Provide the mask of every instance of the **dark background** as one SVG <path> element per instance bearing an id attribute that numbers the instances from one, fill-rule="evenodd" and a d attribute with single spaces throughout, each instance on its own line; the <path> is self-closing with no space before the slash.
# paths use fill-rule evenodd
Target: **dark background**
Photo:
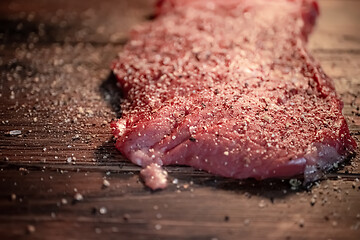
<path id="1" fill-rule="evenodd" d="M 346 163 L 338 172 L 328 174 L 326 178 L 309 189 L 291 187 L 289 180 L 241 181 L 215 177 L 188 167 L 166 167 L 173 182 L 165 191 L 152 192 L 145 188 L 138 177 L 140 168 L 126 161 L 115 149 L 110 131 L 109 122 L 120 115 L 119 106 L 120 94 L 110 70 L 110 63 L 125 44 L 130 27 L 152 18 L 154 1 L 138 0 L 117 1 L 35 0 L 1 0 L 0 6 L 0 239 L 203 239 L 211 240 L 240 239 L 360 239 L 360 182 L 355 178 L 360 177 L 359 155 Z M 350 0 L 321 0 L 320 4 L 321 14 L 315 31 L 310 39 L 309 48 L 328 74 L 333 78 L 338 91 L 345 104 L 343 111 L 348 121 L 352 135 L 360 145 L 360 1 Z M 10 130 L 21 130 L 21 135 L 12 136 Z"/>

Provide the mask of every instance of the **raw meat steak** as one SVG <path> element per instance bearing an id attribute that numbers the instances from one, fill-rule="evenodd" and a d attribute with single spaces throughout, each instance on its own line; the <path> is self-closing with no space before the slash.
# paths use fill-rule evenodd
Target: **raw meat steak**
<path id="1" fill-rule="evenodd" d="M 302 174 L 309 180 L 317 179 L 321 171 L 331 168 L 333 164 L 341 161 L 357 147 L 349 132 L 346 121 L 342 115 L 342 103 L 336 93 L 332 81 L 306 49 L 307 38 L 318 14 L 316 1 L 298 0 L 180 0 L 159 1 L 156 19 L 135 28 L 129 41 L 113 65 L 113 70 L 124 94 L 124 99 L 121 103 L 123 117 L 112 124 L 117 149 L 135 164 L 145 167 L 153 163 L 160 165 L 178 164 L 187 165 L 226 177 L 263 179 L 273 177 L 287 177 Z"/>

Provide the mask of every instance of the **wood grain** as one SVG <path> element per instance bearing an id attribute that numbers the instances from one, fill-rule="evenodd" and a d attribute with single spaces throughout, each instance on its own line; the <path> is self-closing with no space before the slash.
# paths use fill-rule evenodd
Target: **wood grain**
<path id="1" fill-rule="evenodd" d="M 129 29 L 139 23 L 151 18 L 153 1 L 105 1 L 35 0 L 30 2 L 22 0 L 5 0 L 0 2 L 0 198 L 0 239 L 211 239 L 360 239 L 360 183 L 356 180 L 360 175 L 359 154 L 344 164 L 339 171 L 330 174 L 312 187 L 292 189 L 288 180 L 270 180 L 259 182 L 252 180 L 241 181 L 221 178 L 187 167 L 166 167 L 174 183 L 164 191 L 153 192 L 145 188 L 138 176 L 139 168 L 130 163 L 115 150 L 109 128 L 109 121 L 120 116 L 119 102 L 121 97 L 109 68 L 111 61 L 126 41 Z M 321 0 L 321 16 L 310 40 L 309 47 L 314 56 L 319 60 L 326 73 L 333 78 L 339 93 L 344 102 L 344 112 L 353 136 L 360 145 L 360 1 L 350 0 Z M 8 133 L 12 130 L 21 130 L 21 135 L 12 136 Z M 80 193 L 84 200 L 76 201 L 76 193 Z M 111 184 L 104 188 L 104 178 Z"/>

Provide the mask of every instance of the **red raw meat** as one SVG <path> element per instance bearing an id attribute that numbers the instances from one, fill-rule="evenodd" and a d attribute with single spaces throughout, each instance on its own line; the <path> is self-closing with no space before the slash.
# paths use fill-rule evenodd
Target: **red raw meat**
<path id="1" fill-rule="evenodd" d="M 187 165 L 226 177 L 263 179 L 273 177 L 287 177 L 302 174 L 309 180 L 318 179 L 321 170 L 326 170 L 341 161 L 355 149 L 356 145 L 349 133 L 346 121 L 342 115 L 342 103 L 335 91 L 333 83 L 306 49 L 307 38 L 318 14 L 316 1 L 298 0 L 166 0 L 158 2 L 156 19 L 135 28 L 129 41 L 112 66 L 125 97 L 121 104 L 123 117 L 112 124 L 114 134 L 117 139 L 116 148 L 135 164 L 145 167 L 153 163 L 164 165 L 174 164 Z"/>

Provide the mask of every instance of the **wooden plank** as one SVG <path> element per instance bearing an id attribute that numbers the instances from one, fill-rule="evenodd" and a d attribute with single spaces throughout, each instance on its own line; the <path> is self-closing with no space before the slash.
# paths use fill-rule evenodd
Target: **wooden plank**
<path id="1" fill-rule="evenodd" d="M 0 239 L 84 239 L 209 239 L 360 239 L 360 183 L 355 180 L 360 174 L 359 154 L 344 166 L 338 173 L 333 173 L 310 189 L 292 189 L 288 180 L 242 181 L 214 177 L 209 174 L 186 167 L 167 167 L 174 184 L 164 191 L 152 192 L 145 188 L 137 176 L 140 168 L 128 162 L 114 149 L 108 121 L 119 116 L 118 104 L 121 99 L 114 80 L 109 73 L 110 63 L 126 39 L 128 30 L 135 24 L 145 21 L 151 14 L 152 2 L 142 0 L 130 1 L 72 1 L 68 0 L 54 1 L 35 0 L 30 2 L 21 0 L 0 2 L 0 223 Z M 334 80 L 338 91 L 345 104 L 344 113 L 348 120 L 352 135 L 360 144 L 360 78 L 360 31 L 360 1 L 322 0 L 320 4 L 322 13 L 315 31 L 310 40 L 309 47 L 324 69 Z M 21 130 L 21 136 L 10 136 L 6 134 L 11 130 Z M 73 201 L 77 192 L 84 196 L 82 201 Z M 104 178 L 111 183 L 108 188 L 103 187 Z"/>
<path id="2" fill-rule="evenodd" d="M 313 236 L 321 236 L 321 239 L 350 239 L 355 236 L 360 209 L 357 201 L 360 188 L 353 188 L 351 183 L 343 180 L 321 182 L 321 186 L 312 188 L 311 192 L 290 190 L 288 183 L 269 181 L 260 183 L 248 181 L 242 182 L 230 180 L 214 182 L 213 178 L 209 176 L 194 178 L 193 183 L 189 183 L 189 178 L 183 178 L 182 174 L 174 175 L 179 178 L 179 183 L 170 186 L 167 190 L 154 193 L 149 192 L 139 181 L 136 174 L 109 174 L 97 172 L 70 171 L 66 172 L 54 171 L 19 171 L 15 169 L 7 169 L 3 172 L 0 186 L 1 198 L 10 200 L 1 202 L 2 211 L 0 221 L 3 226 L 1 234 L 7 234 L 8 227 L 22 233 L 26 231 L 26 224 L 33 224 L 36 229 L 34 236 L 49 236 L 53 237 L 74 236 L 81 239 L 83 231 L 71 232 L 67 235 L 55 236 L 57 227 L 73 229 L 79 224 L 94 233 L 100 228 L 105 237 L 112 234 L 127 234 L 135 239 L 156 236 L 160 239 L 171 237 L 178 239 L 210 239 L 214 237 L 237 238 L 242 236 L 248 239 L 258 239 L 268 236 L 270 240 L 292 236 L 296 239 L 308 239 Z M 84 201 L 72 203 L 75 190 L 83 195 Z M 17 199 L 11 202 L 8 194 L 9 184 Z M 103 190 L 102 183 L 105 175 L 111 186 Z M 104 215 L 99 212 L 103 206 L 108 210 Z M 316 195 L 315 205 L 311 207 L 311 199 Z M 61 204 L 63 198 L 67 199 L 67 204 Z M 93 234 L 89 234 L 89 238 L 98 238 Z M 323 228 L 329 228 L 325 233 Z M 262 231 L 252 231 L 259 228 Z M 253 211 L 244 211 L 249 208 Z M 113 232 L 113 227 L 118 230 Z"/>

